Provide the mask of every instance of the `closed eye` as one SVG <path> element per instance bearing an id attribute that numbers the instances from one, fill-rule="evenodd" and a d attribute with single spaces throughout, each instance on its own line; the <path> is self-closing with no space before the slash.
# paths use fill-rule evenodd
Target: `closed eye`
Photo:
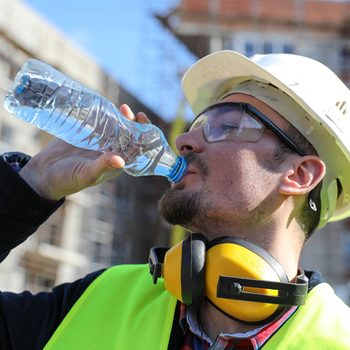
<path id="1" fill-rule="evenodd" d="M 221 123 L 222 127 L 227 128 L 237 128 L 240 126 L 235 122 L 229 121 L 225 121 L 227 122 L 223 122 L 222 125 Z"/>
<path id="2" fill-rule="evenodd" d="M 221 127 L 224 132 L 230 132 L 230 130 L 232 130 L 239 129 L 239 125 L 237 123 L 233 122 L 226 122 L 221 124 Z"/>

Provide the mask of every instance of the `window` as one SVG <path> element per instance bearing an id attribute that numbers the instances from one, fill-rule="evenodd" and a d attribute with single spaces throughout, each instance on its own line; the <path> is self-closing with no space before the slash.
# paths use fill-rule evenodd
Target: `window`
<path id="1" fill-rule="evenodd" d="M 36 251 L 26 251 L 23 256 L 20 262 L 20 266 L 24 268 L 25 272 L 25 288 L 35 292 L 43 290 L 47 290 L 51 288 L 55 285 L 57 275 L 58 265 L 58 261 L 42 255 Z"/>
<path id="2" fill-rule="evenodd" d="M 258 41 L 254 42 L 249 41 L 245 43 L 245 50 L 244 54 L 248 57 L 250 57 L 255 54 L 261 54 L 284 53 L 294 53 L 294 45 L 290 43 L 282 43 L 278 41 L 262 41 L 256 40 Z"/>
<path id="3" fill-rule="evenodd" d="M 349 82 L 350 78 L 350 48 L 346 46 L 340 50 L 340 62 L 341 70 L 340 68 L 341 73 L 341 77 L 345 82 Z"/>
<path id="4" fill-rule="evenodd" d="M 255 53 L 254 44 L 251 42 L 246 42 L 245 45 L 245 55 L 248 57 L 253 56 Z"/>
<path id="5" fill-rule="evenodd" d="M 284 43 L 282 52 L 285 53 L 291 54 L 294 53 L 294 46 L 291 44 L 285 44 Z"/>
<path id="6" fill-rule="evenodd" d="M 234 38 L 226 38 L 224 41 L 224 48 L 227 49 L 235 50 L 244 54 L 245 56 L 250 57 L 256 54 L 286 53 L 295 53 L 295 46 L 292 39 L 284 36 L 282 37 L 275 33 L 261 33 L 261 35 L 258 33 L 236 33 Z"/>
<path id="7" fill-rule="evenodd" d="M 273 44 L 270 42 L 264 42 L 263 45 L 263 53 L 265 54 L 269 54 L 273 53 Z"/>
<path id="8" fill-rule="evenodd" d="M 63 226 L 65 218 L 65 204 L 53 215 L 48 219 L 46 223 L 41 226 L 38 231 L 38 237 L 39 243 L 43 242 L 44 243 L 48 243 L 55 246 L 61 246 L 62 242 L 63 234 Z"/>

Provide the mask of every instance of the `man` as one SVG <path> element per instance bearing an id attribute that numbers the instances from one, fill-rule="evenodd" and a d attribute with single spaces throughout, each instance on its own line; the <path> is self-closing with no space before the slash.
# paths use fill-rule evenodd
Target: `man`
<path id="1" fill-rule="evenodd" d="M 250 60 L 233 51 L 220 51 L 200 60 L 185 74 L 183 85 L 185 94 L 197 117 L 188 131 L 177 138 L 177 147 L 188 163 L 187 175 L 164 194 L 159 204 L 162 215 L 171 223 L 181 224 L 194 234 L 170 250 L 155 250 L 151 255 L 151 268 L 154 284 L 146 266 L 119 266 L 92 274 L 74 283 L 56 287 L 53 292 L 36 295 L 4 293 L 0 295 L 1 315 L 1 341 L 4 349 L 137 349 L 320 349 L 346 349 L 350 347 L 349 331 L 350 310 L 335 295 L 330 286 L 315 272 L 303 273 L 298 261 L 304 244 L 316 227 L 350 216 L 350 120 L 347 108 L 350 101 L 350 92 L 332 72 L 318 62 L 300 56 L 288 55 L 257 56 Z M 3 226 L 1 247 L 3 256 L 35 230 L 60 203 L 65 196 L 97 183 L 123 165 L 123 160 L 115 154 L 107 153 L 99 156 L 91 152 L 75 149 L 57 140 L 30 160 L 18 154 L 7 154 L 0 165 L 3 184 L 0 211 Z M 121 106 L 122 114 L 141 122 L 147 122 L 146 116 L 140 112 L 135 117 L 127 106 Z M 22 193 L 23 203 L 17 201 Z M 157 279 L 164 276 L 164 283 Z"/>

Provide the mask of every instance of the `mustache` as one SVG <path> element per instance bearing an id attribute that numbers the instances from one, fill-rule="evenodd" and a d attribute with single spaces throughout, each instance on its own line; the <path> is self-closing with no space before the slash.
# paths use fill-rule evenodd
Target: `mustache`
<path id="1" fill-rule="evenodd" d="M 194 165 L 197 170 L 199 170 L 201 175 L 203 176 L 207 176 L 209 173 L 209 169 L 207 163 L 197 154 L 193 152 L 187 153 L 184 157 L 188 165 L 190 164 Z"/>

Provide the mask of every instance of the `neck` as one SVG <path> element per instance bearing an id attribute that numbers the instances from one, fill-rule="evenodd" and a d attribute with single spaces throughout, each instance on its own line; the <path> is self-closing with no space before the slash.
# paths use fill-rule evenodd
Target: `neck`
<path id="1" fill-rule="evenodd" d="M 270 221 L 265 225 L 261 225 L 257 228 L 247 227 L 247 225 L 224 225 L 213 225 L 216 229 L 198 230 L 196 231 L 203 233 L 210 240 L 220 237 L 227 236 L 240 238 L 248 241 L 264 249 L 281 264 L 291 281 L 297 274 L 299 261 L 304 242 L 304 234 L 296 223 L 291 223 L 287 226 L 283 221 L 281 224 L 277 221 L 274 222 Z"/>
<path id="2" fill-rule="evenodd" d="M 257 328 L 257 325 L 251 325 L 245 324 L 230 318 L 226 316 L 219 311 L 209 302 L 205 300 L 198 310 L 198 315 L 200 322 L 201 326 L 207 335 L 213 340 L 221 333 L 227 333 L 231 334 L 238 333 L 243 333 Z"/>

